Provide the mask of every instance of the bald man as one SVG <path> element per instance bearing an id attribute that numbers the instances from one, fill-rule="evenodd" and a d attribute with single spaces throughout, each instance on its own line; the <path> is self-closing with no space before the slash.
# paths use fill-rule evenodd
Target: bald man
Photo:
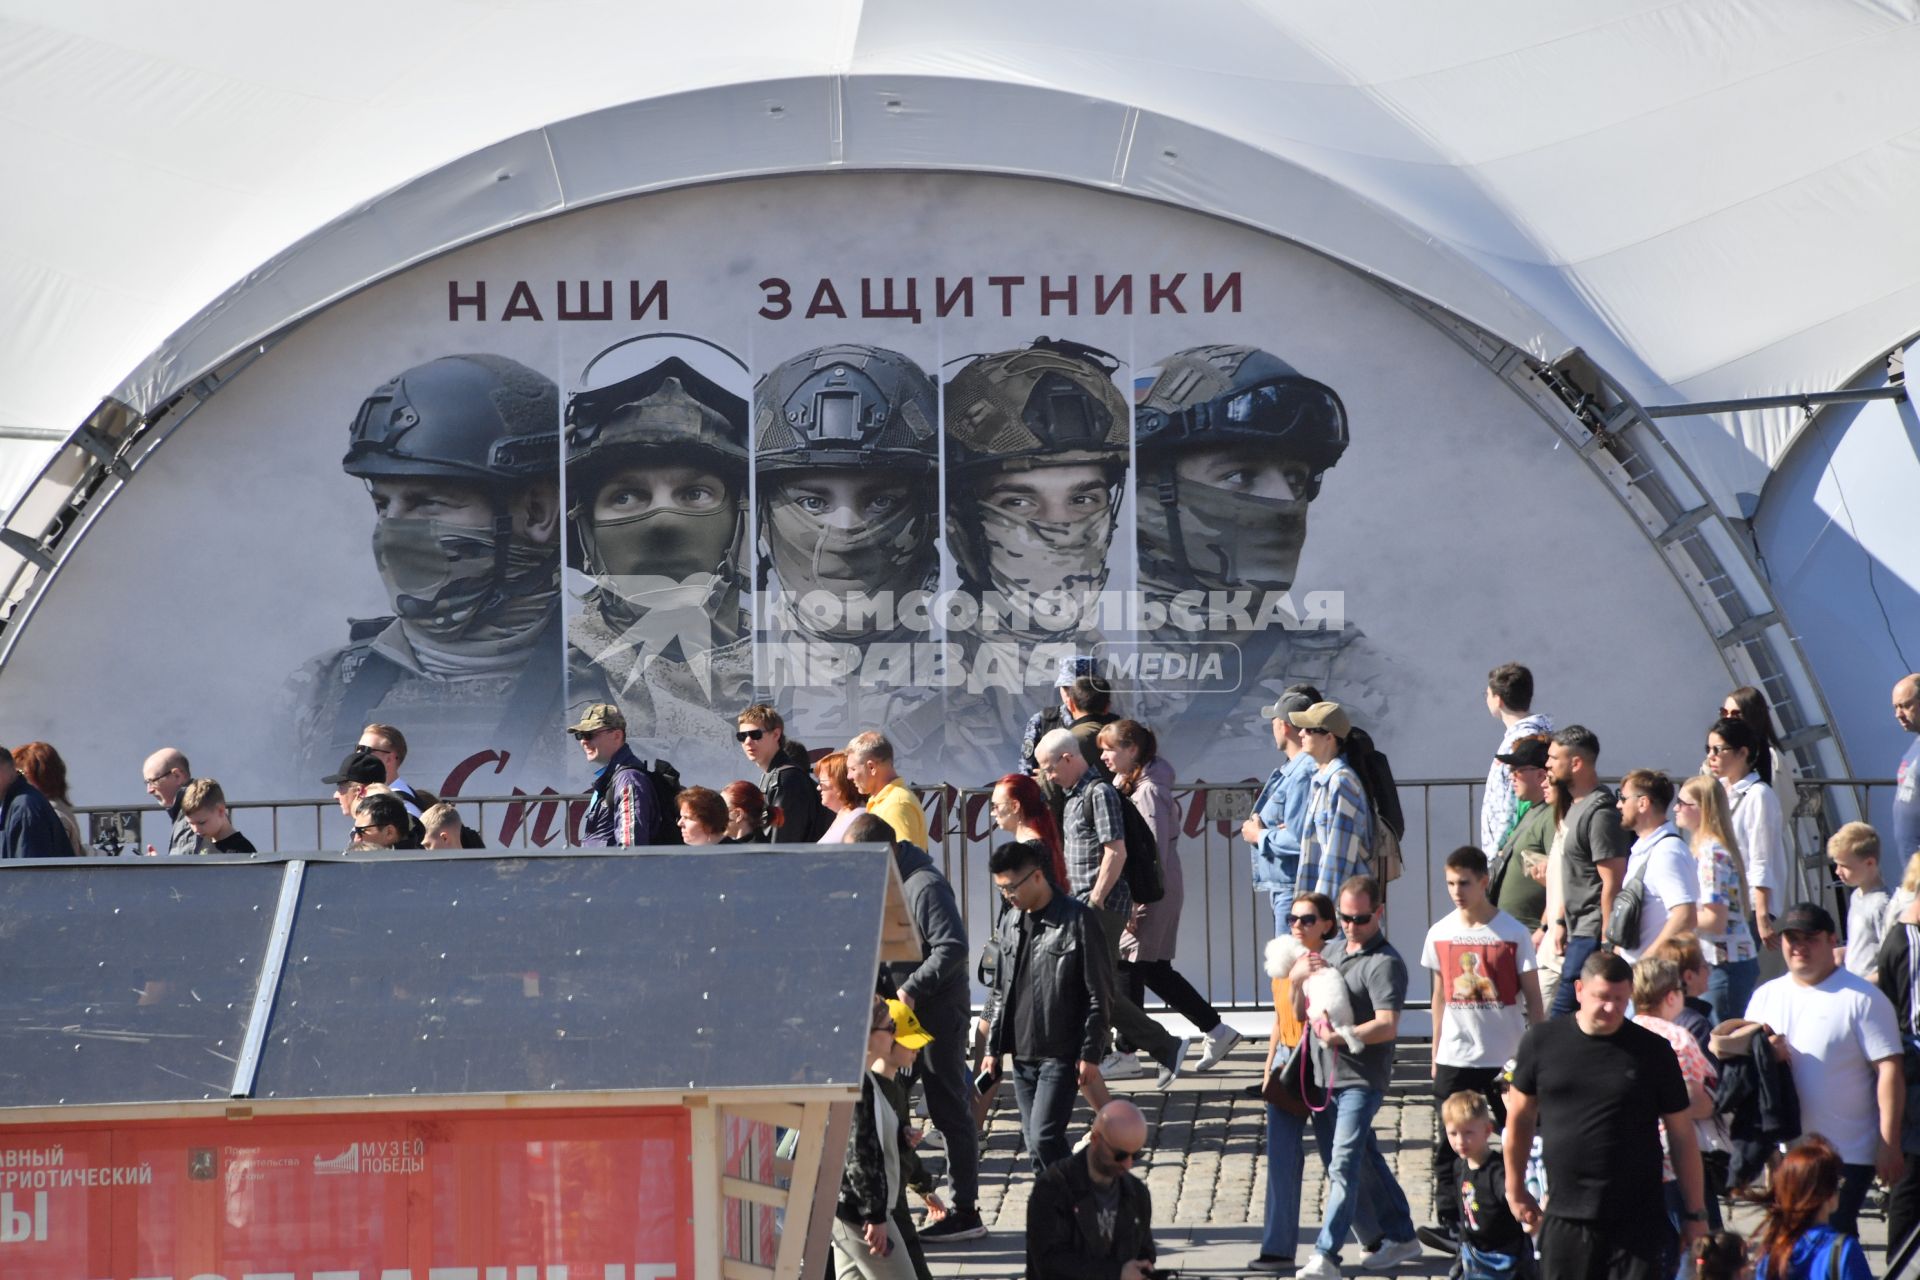
<path id="1" fill-rule="evenodd" d="M 1152 1204 L 1148 1187 L 1131 1173 L 1147 1143 L 1148 1123 L 1137 1105 L 1117 1098 L 1099 1109 L 1084 1149 L 1051 1166 L 1039 1176 L 1029 1200 L 1027 1216 L 1027 1276 L 1032 1280 L 1071 1280 L 1092 1275 L 1115 1275 L 1120 1280 L 1148 1280 L 1156 1254 L 1151 1232 Z"/>
<path id="2" fill-rule="evenodd" d="M 1902 869 L 1909 857 L 1920 850 L 1920 736 L 1916 738 L 1902 758 L 1896 773 L 1897 781 L 1892 817 L 1893 857 L 1889 865 Z M 1920 735 L 1920 674 L 1909 674 L 1896 683 L 1891 694 L 1895 720 L 1906 733 Z"/>
<path id="3" fill-rule="evenodd" d="M 193 776 L 186 757 L 178 748 L 166 747 L 156 751 L 145 760 L 142 771 L 146 790 L 167 813 L 172 822 L 169 846 L 166 852 L 170 855 L 188 855 L 203 852 L 207 849 L 181 810 L 180 793 Z"/>

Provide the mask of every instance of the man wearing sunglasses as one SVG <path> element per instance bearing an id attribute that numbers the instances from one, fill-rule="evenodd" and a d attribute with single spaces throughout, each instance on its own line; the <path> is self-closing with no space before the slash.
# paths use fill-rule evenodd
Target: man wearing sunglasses
<path id="1" fill-rule="evenodd" d="M 587 761 L 598 767 L 580 837 L 581 847 L 628 847 L 660 843 L 655 837 L 657 816 L 653 788 L 641 762 L 626 743 L 626 716 L 613 704 L 595 704 L 587 708 L 580 721 L 566 730 L 578 742 Z"/>
<path id="2" fill-rule="evenodd" d="M 1143 1153 L 1148 1134 L 1147 1120 L 1135 1104 L 1117 1098 L 1099 1109 L 1084 1151 L 1049 1168 L 1037 1181 L 1029 1199 L 1027 1215 L 1027 1276 L 1035 1280 L 1063 1280 L 1091 1275 L 1116 1275 L 1121 1280 L 1148 1280 L 1157 1254 L 1151 1233 L 1152 1203 L 1148 1186 L 1131 1173 Z"/>
<path id="3" fill-rule="evenodd" d="M 758 702 L 742 711 L 736 718 L 735 737 L 747 759 L 764 771 L 759 785 L 769 804 L 784 816 L 779 838 L 789 841 L 818 842 L 834 818 L 821 801 L 818 785 L 806 764 L 805 751 L 790 751 L 784 732 L 784 719 L 773 706 Z"/>
<path id="4" fill-rule="evenodd" d="M 1361 1261 L 1361 1269 L 1374 1274 L 1420 1257 L 1421 1251 L 1407 1198 L 1381 1153 L 1371 1124 L 1390 1083 L 1395 1036 L 1409 981 L 1407 966 L 1384 934 L 1384 892 L 1372 877 L 1357 874 L 1341 885 L 1337 905 L 1347 944 L 1331 952 L 1331 962 L 1340 973 L 1352 1001 L 1356 1035 L 1365 1046 L 1359 1055 L 1348 1055 L 1338 1034 L 1322 1023 L 1311 1029 L 1318 1043 L 1316 1069 L 1332 1090 L 1328 1106 L 1313 1117 L 1316 1142 L 1325 1165 L 1329 1192 L 1323 1222 L 1312 1257 L 1298 1271 L 1299 1280 L 1340 1280 L 1339 1249 L 1355 1223 L 1360 1199 L 1368 1199 L 1384 1242 Z M 1294 987 L 1295 1016 L 1306 1018 L 1305 982 Z M 1313 971 L 1328 966 L 1328 959 L 1309 954 L 1306 961 Z"/>

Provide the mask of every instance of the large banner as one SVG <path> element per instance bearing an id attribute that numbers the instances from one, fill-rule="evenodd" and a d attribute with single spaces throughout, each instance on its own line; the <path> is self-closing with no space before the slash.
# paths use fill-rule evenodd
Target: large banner
<path id="1" fill-rule="evenodd" d="M 526 1280 L 570 1276 L 595 1280 L 669 1280 L 693 1276 L 692 1187 L 687 1113 L 671 1108 L 593 1116 L 390 1116 L 291 1120 L 128 1123 L 114 1128 L 15 1131 L 0 1140 L 0 1274 L 10 1280 L 191 1280 Z"/>
<path id="2" fill-rule="evenodd" d="M 640 198 L 535 224 L 408 271 L 318 314 L 221 389 L 165 442 L 75 549 L 9 660 L 0 700 L 10 735 L 53 740 L 71 764 L 77 803 L 137 798 L 144 753 L 175 744 L 234 798 L 312 797 L 370 722 L 404 731 L 408 780 L 446 795 L 581 789 L 592 775 L 563 728 L 586 703 L 622 706 L 637 750 L 708 786 L 760 775 L 733 739 L 737 711 L 770 699 L 809 748 L 838 748 L 860 729 L 885 729 L 911 781 L 979 786 L 1017 768 L 1029 718 L 1055 704 L 1062 659 L 1090 658 L 1184 779 L 1260 778 L 1278 759 L 1261 706 L 1298 681 L 1348 705 L 1405 777 L 1483 775 L 1499 731 L 1482 704 L 1488 668 L 1518 658 L 1535 668 L 1546 708 L 1599 730 L 1609 767 L 1690 758 L 1725 669 L 1658 557 L 1582 461 L 1482 363 L 1369 280 L 1287 243 L 1163 206 L 1051 184 L 991 177 L 871 175 L 787 177 Z M 1696 699 L 1645 696 L 1649 676 Z"/>

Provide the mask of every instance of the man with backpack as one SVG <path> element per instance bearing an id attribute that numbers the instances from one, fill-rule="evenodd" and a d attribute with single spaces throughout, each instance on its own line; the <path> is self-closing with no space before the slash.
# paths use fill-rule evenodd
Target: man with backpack
<path id="1" fill-rule="evenodd" d="M 581 827 L 580 847 L 629 847 L 662 843 L 656 838 L 660 809 L 652 781 L 642 763 L 626 744 L 626 717 L 612 704 L 589 705 L 579 722 L 566 731 L 580 743 L 587 761 L 600 768 L 591 787 L 591 799 Z"/>
<path id="2" fill-rule="evenodd" d="M 1057 729 L 1042 737 L 1036 753 L 1042 771 L 1066 796 L 1061 834 L 1071 893 L 1093 910 L 1106 935 L 1112 1024 L 1117 1033 L 1161 1065 L 1156 1087 L 1166 1089 L 1178 1076 L 1191 1039 L 1176 1038 L 1132 1001 L 1117 978 L 1121 935 L 1134 902 L 1127 877 L 1126 805 L 1115 788 L 1094 774 L 1080 750 L 1078 739 L 1069 729 Z M 1110 1054 L 1101 1064 L 1102 1076 L 1127 1075 L 1130 1055 Z"/>

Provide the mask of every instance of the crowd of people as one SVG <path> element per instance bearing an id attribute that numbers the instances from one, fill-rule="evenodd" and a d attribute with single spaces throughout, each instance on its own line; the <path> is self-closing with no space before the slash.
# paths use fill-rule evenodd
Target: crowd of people
<path id="1" fill-rule="evenodd" d="M 1280 757 L 1238 830 L 1275 923 L 1267 954 L 1275 1014 L 1260 1090 L 1267 1103 L 1265 1224 L 1253 1271 L 1332 1280 L 1351 1240 L 1371 1273 L 1438 1249 L 1464 1278 L 1676 1276 L 1686 1245 L 1701 1275 L 1864 1275 L 1857 1218 L 1875 1179 L 1885 1184 L 1891 1241 L 1920 1224 L 1920 1107 L 1907 1108 L 1908 1048 L 1920 1039 L 1920 741 L 1901 763 L 1889 841 L 1859 821 L 1832 833 L 1825 854 L 1847 897 L 1843 931 L 1795 854 L 1795 784 L 1763 697 L 1750 687 L 1729 694 L 1706 730 L 1701 770 L 1683 779 L 1642 767 L 1605 782 L 1597 734 L 1533 710 L 1533 674 L 1509 663 L 1488 674 L 1487 709 L 1502 722 L 1479 817 L 1479 844 L 1458 847 L 1439 870 L 1451 908 L 1427 930 L 1418 963 L 1429 973 L 1429 1075 L 1435 1115 L 1433 1222 L 1419 1225 L 1372 1127 L 1391 1081 L 1412 974 L 1384 928 L 1402 823 L 1387 761 L 1337 698 L 1298 684 L 1263 709 Z M 977 961 L 953 888 L 932 857 L 927 817 L 880 728 L 818 757 L 790 739 L 777 709 L 756 703 L 734 717 L 742 757 L 759 773 L 709 790 L 633 753 L 619 708 L 599 703 L 567 729 L 596 773 L 578 829 L 583 846 L 877 843 L 890 846 L 924 955 L 880 974 L 833 1240 L 840 1274 L 891 1280 L 927 1275 L 923 1248 L 984 1235 L 978 1204 L 980 1125 L 1004 1077 L 1011 1077 L 1024 1148 L 1037 1180 L 1028 1206 L 1029 1275 L 1146 1277 L 1153 1270 L 1152 1197 L 1129 1170 L 1152 1137 L 1142 1112 L 1107 1085 L 1152 1071 L 1155 1089 L 1219 1065 L 1242 1037 L 1173 965 L 1183 894 L 1173 770 L 1148 725 L 1121 716 L 1089 659 L 1070 659 L 988 803 L 1000 840 L 988 861 L 1000 905 Z M 475 847 L 480 840 L 454 807 L 405 781 L 405 733 L 371 723 L 326 784 L 353 828 L 349 852 Z M 8 857 L 86 856 L 56 750 L 33 742 L 0 758 L 0 851 Z M 219 784 L 164 747 L 144 761 L 144 786 L 171 821 L 166 854 L 251 852 Z M 1306 1260 L 1297 1259 L 1308 1129 L 1328 1182 L 1325 1212 Z M 1767 1224 L 1750 1248 L 1722 1228 L 1721 1199 L 1737 1192 L 1764 1200 Z M 1920 676 L 1905 677 L 1892 693 L 1897 722 L 1920 735 Z M 944 1151 L 947 1195 L 923 1175 L 915 1146 Z M 1142 1008 L 1149 990 L 1193 1031 L 1177 1034 Z M 930 1126 L 913 1132 L 906 1082 L 923 1090 Z M 1074 1144 L 1073 1108 L 1084 1097 L 1095 1119 Z M 920 1221 L 906 1211 L 909 1188 L 927 1204 Z M 975 1017 L 970 971 L 988 990 Z"/>

